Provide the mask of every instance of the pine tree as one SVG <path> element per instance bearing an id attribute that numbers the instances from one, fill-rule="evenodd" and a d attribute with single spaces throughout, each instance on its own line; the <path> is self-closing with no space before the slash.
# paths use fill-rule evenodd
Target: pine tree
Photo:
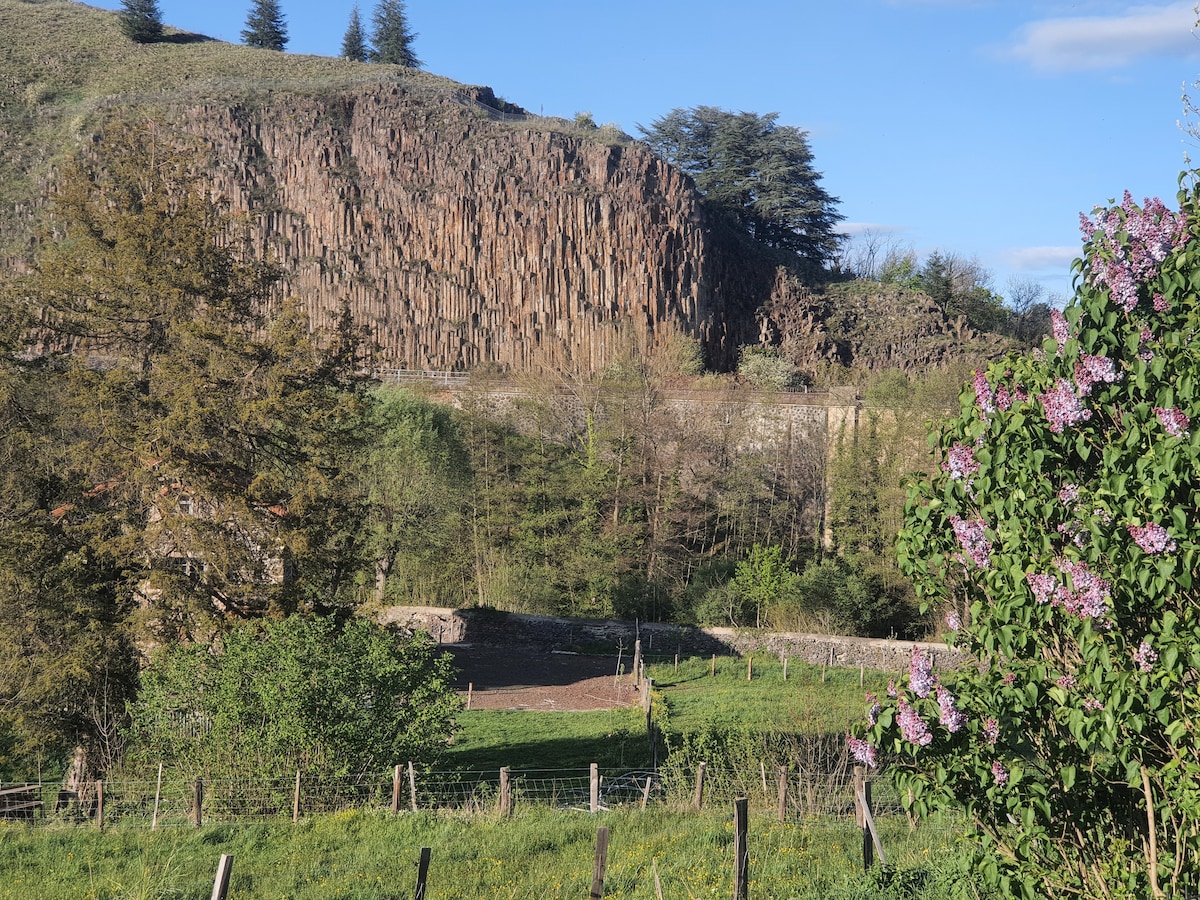
<path id="1" fill-rule="evenodd" d="M 159 41 L 162 37 L 163 26 L 157 0 L 122 0 L 122 10 L 120 14 L 120 22 L 123 33 L 131 40 L 137 43 L 149 43 Z"/>
<path id="2" fill-rule="evenodd" d="M 284 50 L 288 40 L 286 24 L 277 0 L 256 0 L 247 18 L 245 28 L 241 34 L 243 41 L 247 46 L 280 51 Z"/>
<path id="3" fill-rule="evenodd" d="M 352 10 L 347 29 L 344 36 L 341 51 L 341 56 L 346 59 L 365 63 L 369 59 L 368 49 L 366 45 L 358 7 L 355 5 Z"/>
<path id="4" fill-rule="evenodd" d="M 374 28 L 372 60 L 376 62 L 401 65 L 413 68 L 419 67 L 421 63 L 412 49 L 412 43 L 416 36 L 408 27 L 407 17 L 403 0 L 381 0 L 373 15 Z"/>

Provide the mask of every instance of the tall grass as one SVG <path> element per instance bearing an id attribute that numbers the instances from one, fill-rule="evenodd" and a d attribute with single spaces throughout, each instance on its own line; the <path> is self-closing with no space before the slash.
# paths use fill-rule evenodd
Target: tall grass
<path id="1" fill-rule="evenodd" d="M 299 825 L 259 824 L 151 831 L 118 829 L 102 834 L 86 829 L 0 827 L 0 897 L 47 900 L 104 900 L 207 896 L 220 854 L 234 855 L 230 898 L 288 898 L 292 900 L 413 897 L 419 848 L 433 850 L 427 898 L 577 898 L 586 895 L 591 879 L 596 828 L 605 824 L 611 831 L 605 897 L 653 898 L 656 868 L 666 897 L 723 897 L 732 891 L 732 823 L 728 809 L 690 815 L 661 811 L 606 813 L 595 816 L 567 811 L 534 810 L 507 819 L 424 813 L 396 816 L 351 811 L 302 821 Z M 917 897 L 939 900 L 971 896 L 966 858 L 950 831 L 926 829 L 911 834 L 902 821 L 885 824 L 883 839 L 889 854 L 889 874 L 862 873 L 860 833 L 851 825 L 786 824 L 752 816 L 749 841 L 751 893 L 754 898 L 818 898 Z"/>

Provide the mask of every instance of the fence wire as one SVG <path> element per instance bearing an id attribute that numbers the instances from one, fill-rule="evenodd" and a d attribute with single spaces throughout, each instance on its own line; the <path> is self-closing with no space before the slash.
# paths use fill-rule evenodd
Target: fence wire
<path id="1" fill-rule="evenodd" d="M 346 810 L 408 811 L 415 809 L 480 814 L 499 810 L 503 789 L 507 789 L 510 808 L 525 805 L 585 811 L 642 807 L 695 808 L 698 770 L 666 767 L 651 771 L 599 770 L 594 801 L 591 769 L 509 769 L 502 772 L 414 770 L 411 779 L 407 766 L 386 771 L 346 777 L 280 775 L 272 778 L 191 778 L 175 773 L 156 779 L 103 781 L 78 792 L 63 791 L 59 783 L 0 783 L 0 818 L 36 824 L 63 822 L 165 827 L 227 822 L 276 820 Z M 754 809 L 782 813 L 790 821 L 841 824 L 854 820 L 855 804 L 851 773 L 845 769 L 834 773 L 784 772 L 781 804 L 781 774 L 764 766 L 756 770 L 704 769 L 702 806 L 725 806 L 737 798 L 746 797 Z M 875 817 L 904 815 L 902 805 L 889 779 L 868 775 Z"/>

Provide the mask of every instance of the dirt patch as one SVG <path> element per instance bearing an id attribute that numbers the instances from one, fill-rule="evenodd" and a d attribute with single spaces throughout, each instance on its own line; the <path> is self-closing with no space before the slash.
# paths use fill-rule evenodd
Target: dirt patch
<path id="1" fill-rule="evenodd" d="M 639 699 L 631 675 L 617 674 L 618 660 L 614 657 L 543 651 L 516 646 L 508 648 L 460 644 L 444 646 L 452 655 L 459 672 L 456 688 L 465 701 L 470 686 L 471 709 L 508 709 L 562 711 L 598 710 L 630 705 Z M 631 660 L 624 656 L 621 668 L 628 670 Z"/>

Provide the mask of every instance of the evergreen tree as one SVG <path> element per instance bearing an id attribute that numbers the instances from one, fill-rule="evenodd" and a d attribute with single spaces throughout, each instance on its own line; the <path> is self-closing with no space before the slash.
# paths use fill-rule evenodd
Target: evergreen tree
<path id="1" fill-rule="evenodd" d="M 803 260 L 823 266 L 832 261 L 843 239 L 833 230 L 843 217 L 834 210 L 838 201 L 819 186 L 820 175 L 813 168 L 806 132 L 794 127 L 776 125 L 777 114 L 734 113 L 702 105 L 689 110 L 676 109 L 647 128 L 639 126 L 649 146 L 664 159 L 693 177 L 697 187 L 711 205 L 718 208 L 761 244 L 794 254 Z"/>
<path id="2" fill-rule="evenodd" d="M 151 43 L 161 39 L 163 29 L 160 10 L 156 0 L 122 0 L 122 10 L 120 14 L 120 22 L 123 33 L 131 40 L 137 43 Z"/>
<path id="3" fill-rule="evenodd" d="M 372 40 L 374 48 L 371 57 L 374 62 L 402 65 L 413 69 L 422 65 L 412 49 L 412 43 L 416 36 L 409 28 L 403 0 L 381 0 L 373 15 L 374 29 Z"/>
<path id="4" fill-rule="evenodd" d="M 246 25 L 241 34 L 243 41 L 247 46 L 280 51 L 284 50 L 288 39 L 285 21 L 277 0 L 256 0 L 246 19 Z"/>
<path id="5" fill-rule="evenodd" d="M 347 28 L 342 43 L 341 56 L 346 59 L 365 63 L 369 57 L 368 49 L 366 45 L 358 7 L 355 5 L 352 10 Z"/>

